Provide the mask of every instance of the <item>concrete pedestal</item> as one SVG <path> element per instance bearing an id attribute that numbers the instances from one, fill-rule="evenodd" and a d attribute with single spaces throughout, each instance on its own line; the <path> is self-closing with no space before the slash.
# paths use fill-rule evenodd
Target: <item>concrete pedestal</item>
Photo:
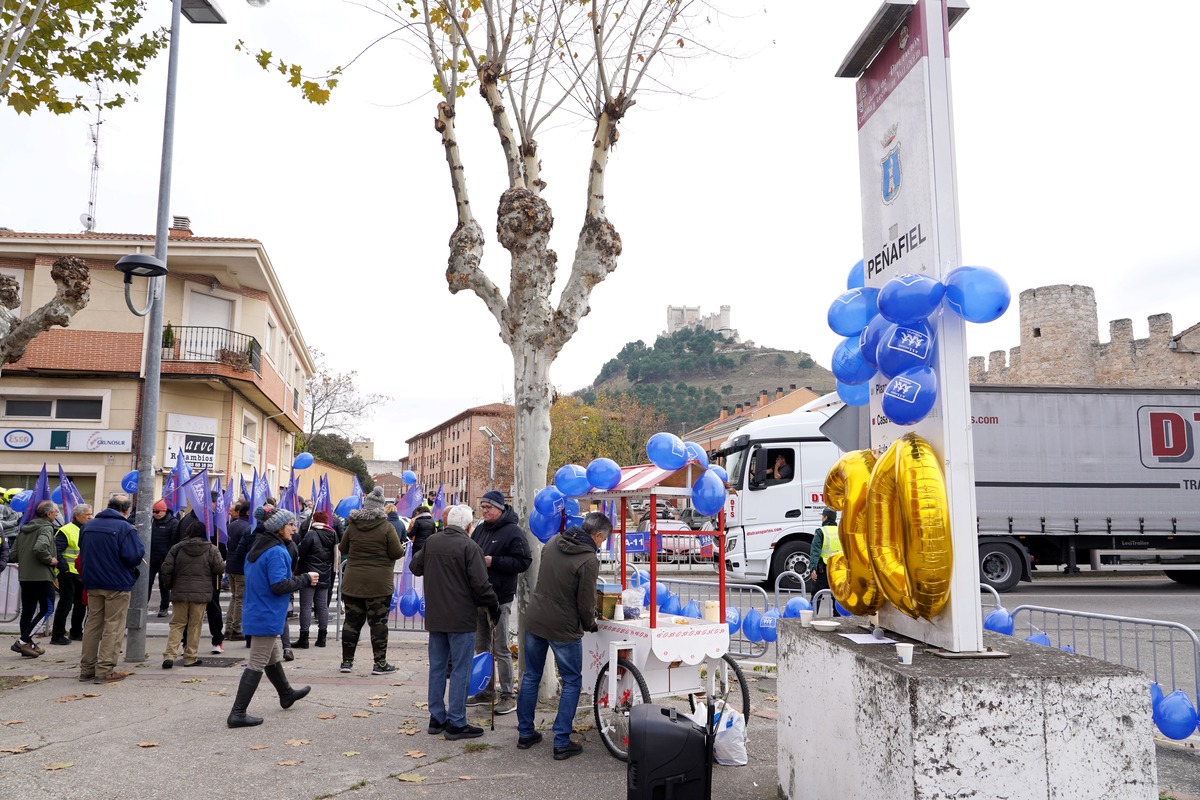
<path id="1" fill-rule="evenodd" d="M 1155 800 L 1158 794 L 1148 677 L 1129 668 L 985 632 L 986 645 L 1012 654 L 1008 659 L 946 660 L 924 653 L 919 642 L 912 665 L 897 665 L 894 644 L 856 645 L 838 633 L 863 632 L 860 619 L 848 618 L 838 631 L 825 633 L 801 627 L 797 619 L 778 620 L 778 776 L 780 797 L 933 800 L 955 798 Z"/>

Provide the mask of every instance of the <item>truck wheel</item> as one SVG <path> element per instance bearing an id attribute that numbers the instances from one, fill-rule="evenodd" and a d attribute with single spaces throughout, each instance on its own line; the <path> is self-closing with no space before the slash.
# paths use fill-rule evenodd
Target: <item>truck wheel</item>
<path id="1" fill-rule="evenodd" d="M 1189 585 L 1200 585 L 1200 570 L 1196 571 L 1180 570 L 1164 570 L 1166 577 L 1178 583 Z"/>
<path id="2" fill-rule="evenodd" d="M 992 587 L 999 592 L 1007 592 L 1016 586 L 1020 579 L 1022 571 L 1017 550 L 1010 545 L 997 542 L 995 543 L 979 544 L 980 572 L 981 581 Z"/>
<path id="3" fill-rule="evenodd" d="M 772 569 L 768 588 L 773 589 L 776 578 L 782 573 L 789 570 L 797 573 L 806 578 L 811 570 L 809 562 L 809 554 L 810 544 L 799 541 L 793 541 L 785 544 L 776 551 L 772 563 Z M 788 589 L 800 589 L 799 584 L 792 579 L 787 579 L 781 584 L 781 588 Z"/>

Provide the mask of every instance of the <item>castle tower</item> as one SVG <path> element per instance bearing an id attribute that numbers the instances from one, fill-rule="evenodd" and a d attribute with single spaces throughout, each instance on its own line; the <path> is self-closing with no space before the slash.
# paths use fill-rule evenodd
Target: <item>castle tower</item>
<path id="1" fill-rule="evenodd" d="M 1095 364 L 1095 350 L 1098 343 L 1098 315 L 1094 291 L 1091 287 L 1076 285 L 1055 285 L 1022 291 L 1019 298 L 1020 332 L 1020 363 L 1013 377 L 1020 383 L 1056 385 L 1090 385 L 1096 383 Z"/>

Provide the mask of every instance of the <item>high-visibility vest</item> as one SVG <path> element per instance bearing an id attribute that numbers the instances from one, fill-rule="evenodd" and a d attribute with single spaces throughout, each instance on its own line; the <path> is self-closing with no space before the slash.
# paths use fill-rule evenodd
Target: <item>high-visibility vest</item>
<path id="1" fill-rule="evenodd" d="M 63 533 L 67 541 L 67 546 L 63 554 L 63 559 L 66 563 L 70 572 L 76 575 L 80 574 L 76 564 L 79 554 L 79 540 L 80 528 L 73 523 L 69 523 L 60 527 L 59 532 Z"/>
<path id="2" fill-rule="evenodd" d="M 823 537 L 821 552 L 821 560 L 827 564 L 831 554 L 843 552 L 838 535 L 838 525 L 824 525 L 819 529 L 822 531 Z"/>

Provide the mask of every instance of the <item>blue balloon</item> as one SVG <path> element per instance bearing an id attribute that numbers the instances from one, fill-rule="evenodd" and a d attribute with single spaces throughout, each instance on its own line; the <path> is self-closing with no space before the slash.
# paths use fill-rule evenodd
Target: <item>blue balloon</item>
<path id="1" fill-rule="evenodd" d="M 1177 741 L 1187 739 L 1197 727 L 1197 712 L 1187 696 L 1182 691 L 1176 690 L 1161 700 L 1156 707 L 1153 717 L 1157 726 L 1162 733 L 1169 738 Z"/>
<path id="2" fill-rule="evenodd" d="M 865 361 L 873 366 L 877 366 L 876 361 L 876 356 L 880 340 L 891 324 L 880 315 L 875 315 L 859 336 L 859 347 L 861 356 Z"/>
<path id="3" fill-rule="evenodd" d="M 660 605 L 659 610 L 660 612 L 672 615 L 680 615 L 681 608 L 679 596 L 670 592 L 665 602 Z"/>
<path id="4" fill-rule="evenodd" d="M 682 440 L 677 436 L 668 432 L 660 432 L 655 434 L 647 441 L 646 450 L 649 461 L 661 469 L 672 471 L 677 470 L 685 466 L 687 462 L 687 455 L 686 448 Z"/>
<path id="5" fill-rule="evenodd" d="M 753 608 L 745 614 L 742 623 L 742 628 L 743 634 L 747 640 L 757 643 L 763 640 L 760 625 L 762 618 L 762 614 L 757 609 Z"/>
<path id="6" fill-rule="evenodd" d="M 1045 632 L 1040 632 L 1025 638 L 1025 641 L 1048 647 L 1052 645 L 1049 637 Z"/>
<path id="7" fill-rule="evenodd" d="M 863 259 L 859 259 L 850 270 L 847 279 L 847 289 L 861 288 L 865 285 L 864 264 Z"/>
<path id="8" fill-rule="evenodd" d="M 812 610 L 812 605 L 808 600 L 802 597 L 797 597 L 789 600 L 786 604 L 783 613 L 784 618 L 799 618 L 801 610 Z"/>
<path id="9" fill-rule="evenodd" d="M 566 523 L 565 527 L 568 528 L 577 527 L 581 527 L 583 523 L 583 515 L 571 515 L 569 514 L 565 516 Z"/>
<path id="10" fill-rule="evenodd" d="M 590 485 L 588 481 L 586 471 L 583 467 L 573 464 L 568 464 L 559 468 L 554 477 L 554 485 L 564 495 L 570 497 L 580 496 L 588 492 Z"/>
<path id="11" fill-rule="evenodd" d="M 529 523 L 530 530 L 538 540 L 544 543 L 548 541 L 560 530 L 562 518 L 560 514 L 544 515 L 535 509 L 530 512 Z"/>
<path id="12" fill-rule="evenodd" d="M 472 662 L 470 690 L 470 694 L 478 694 L 486 690 L 491 681 L 493 672 L 493 654 L 488 650 L 475 655 Z"/>
<path id="13" fill-rule="evenodd" d="M 11 498 L 9 502 L 11 508 L 15 511 L 24 513 L 28 506 L 33 494 L 31 490 L 23 490 Z"/>
<path id="14" fill-rule="evenodd" d="M 886 387 L 881 403 L 883 413 L 898 425 L 911 425 L 925 418 L 935 403 L 937 394 L 937 380 L 934 371 L 927 366 L 907 371 L 893 378 Z"/>
<path id="15" fill-rule="evenodd" d="M 565 507 L 565 497 L 555 486 L 548 486 L 536 493 L 534 500 L 534 505 L 536 510 L 544 516 L 561 513 Z"/>
<path id="16" fill-rule="evenodd" d="M 940 282 L 926 275 L 910 273 L 906 273 L 897 276 L 888 281 L 881 290 L 878 299 L 879 314 L 890 322 L 901 324 L 923 321 L 938 308 L 945 293 L 945 286 Z"/>
<path id="17" fill-rule="evenodd" d="M 336 515 L 343 518 L 348 517 L 350 512 L 361 508 L 362 502 L 361 497 L 351 495 L 339 501 L 334 510 Z"/>
<path id="18" fill-rule="evenodd" d="M 136 493 L 138 488 L 139 478 L 139 474 L 137 470 L 132 470 L 123 476 L 120 483 L 122 490 L 130 494 Z"/>
<path id="19" fill-rule="evenodd" d="M 646 586 L 649 582 L 650 578 L 649 573 L 645 570 L 638 570 L 631 575 L 631 584 L 634 586 Z"/>
<path id="20" fill-rule="evenodd" d="M 945 280 L 945 304 L 965 320 L 977 323 L 991 322 L 1003 315 L 1010 305 L 1011 295 L 1007 282 L 995 271 L 986 267 L 970 267 L 964 266 L 951 271 Z"/>
<path id="21" fill-rule="evenodd" d="M 593 460 L 586 469 L 586 476 L 590 485 L 600 491 L 607 491 L 613 489 L 621 482 L 621 468 L 614 460 L 601 457 Z"/>
<path id="22" fill-rule="evenodd" d="M 873 377 L 876 370 L 875 366 L 865 361 L 861 352 L 858 335 L 846 338 L 835 347 L 832 358 L 832 371 L 836 378 L 843 383 L 850 385 L 856 385 L 865 383 Z"/>
<path id="23" fill-rule="evenodd" d="M 314 457 L 311 453 L 303 452 L 296 455 L 292 467 L 292 469 L 297 471 L 306 469 L 312 465 L 314 461 Z"/>
<path id="24" fill-rule="evenodd" d="M 425 617 L 426 609 L 426 601 L 424 596 L 422 595 L 420 599 L 419 611 L 419 615 L 423 618 Z"/>
<path id="25" fill-rule="evenodd" d="M 928 324 L 921 322 L 901 325 L 891 325 L 882 337 L 877 350 L 876 363 L 880 372 L 889 380 L 894 377 L 909 370 L 931 365 L 935 354 L 935 334 Z"/>
<path id="26" fill-rule="evenodd" d="M 1006 609 L 1002 607 L 997 607 L 990 612 L 985 619 L 983 625 L 984 629 L 1011 636 L 1014 630 L 1015 622 L 1010 612 Z"/>
<path id="27" fill-rule="evenodd" d="M 642 586 L 642 606 L 645 608 L 649 608 L 649 599 L 650 587 L 647 583 Z"/>
<path id="28" fill-rule="evenodd" d="M 741 623 L 741 616 L 739 610 L 735 607 L 728 607 L 726 613 L 726 622 L 731 636 L 735 634 L 739 628 Z"/>
<path id="29" fill-rule="evenodd" d="M 838 381 L 836 384 L 837 395 L 849 406 L 862 406 L 869 403 L 870 395 L 870 384 L 866 383 L 855 385 L 849 385 Z"/>
<path id="30" fill-rule="evenodd" d="M 1074 654 L 1075 652 L 1074 648 L 1070 645 L 1063 644 L 1059 649 L 1065 652 L 1069 653 Z"/>
<path id="31" fill-rule="evenodd" d="M 692 486 L 692 504 L 700 514 L 708 516 L 715 515 L 723 509 L 726 501 L 726 490 L 725 485 L 716 474 L 706 469 Z"/>
<path id="32" fill-rule="evenodd" d="M 839 616 L 851 616 L 850 612 L 845 608 L 835 599 L 834 604 L 835 613 Z"/>
<path id="33" fill-rule="evenodd" d="M 830 306 L 827 315 L 827 319 L 830 329 L 842 336 L 857 336 L 878 312 L 877 301 L 879 289 L 865 288 L 851 289 L 837 297 Z"/>
<path id="34" fill-rule="evenodd" d="M 728 474 L 725 468 L 719 465 L 709 465 L 709 471 L 713 472 L 723 483 L 728 484 L 729 480 Z"/>
<path id="35" fill-rule="evenodd" d="M 707 454 L 703 448 L 698 444 L 694 442 L 684 442 L 688 462 L 699 464 L 702 469 L 707 469 L 709 464 Z"/>
<path id="36" fill-rule="evenodd" d="M 1164 698 L 1164 693 L 1161 686 L 1156 682 L 1152 682 L 1150 685 L 1150 689 L 1152 704 L 1152 708 L 1156 711 L 1159 703 Z"/>
<path id="37" fill-rule="evenodd" d="M 63 490 L 61 485 L 55 488 L 54 488 L 51 494 L 51 499 L 54 503 L 58 504 L 62 503 L 63 494 Z"/>
<path id="38" fill-rule="evenodd" d="M 671 594 L 671 593 L 668 587 L 665 583 L 659 582 L 656 585 L 656 603 L 660 606 L 664 605 Z"/>
<path id="39" fill-rule="evenodd" d="M 402 615 L 407 618 L 413 617 L 417 614 L 420 607 L 421 599 L 414 588 L 410 587 L 400 598 L 399 607 Z"/>
<path id="40" fill-rule="evenodd" d="M 681 616 L 697 619 L 702 619 L 703 615 L 697 602 L 695 599 L 691 599 L 680 611 Z"/>
<path id="41" fill-rule="evenodd" d="M 405 470 L 402 474 L 402 482 L 407 485 L 414 485 L 417 481 L 417 477 L 414 471 L 410 470 Z"/>
<path id="42" fill-rule="evenodd" d="M 759 631 L 764 641 L 769 642 L 775 642 L 777 639 L 777 621 L 780 615 L 777 608 L 772 608 L 762 617 L 759 623 Z"/>
<path id="43" fill-rule="evenodd" d="M 564 503 L 563 513 L 567 516 L 570 517 L 580 516 L 580 508 L 578 500 L 571 498 L 567 498 Z"/>

